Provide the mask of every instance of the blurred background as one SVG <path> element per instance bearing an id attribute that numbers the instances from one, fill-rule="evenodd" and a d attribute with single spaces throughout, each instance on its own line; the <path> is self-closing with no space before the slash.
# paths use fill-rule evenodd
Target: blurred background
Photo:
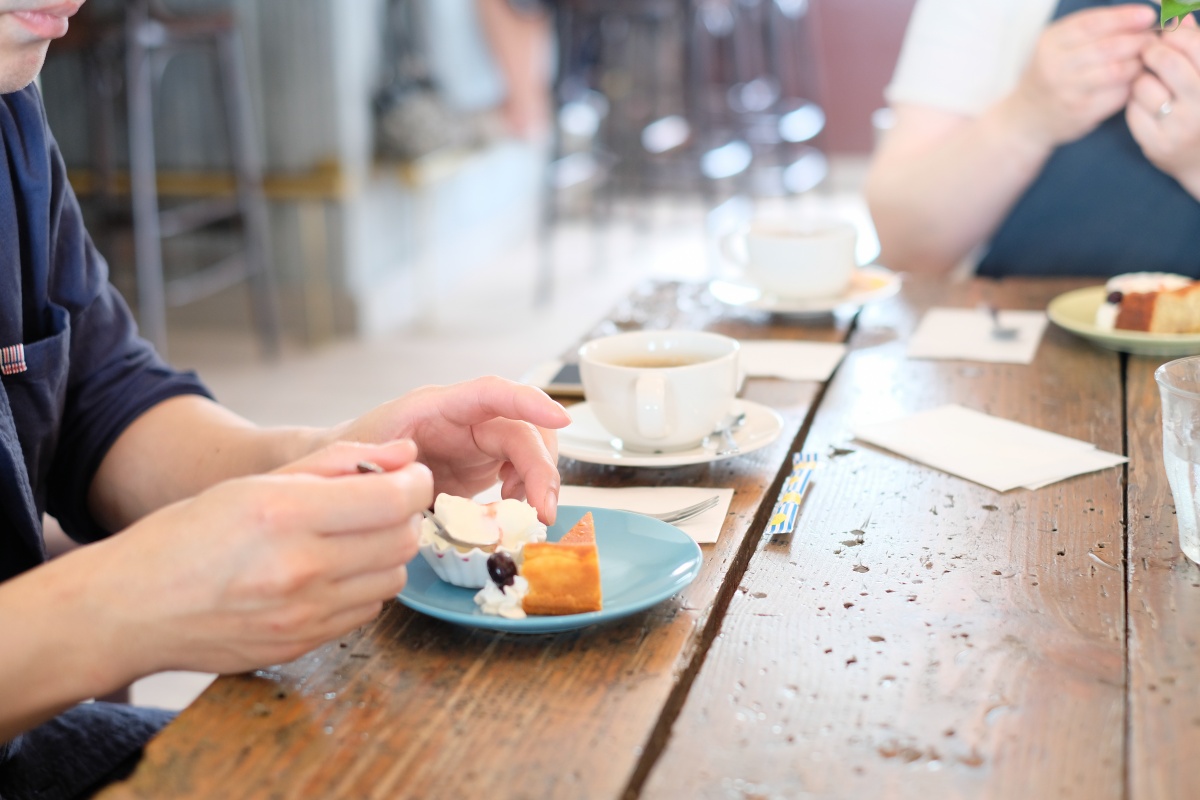
<path id="1" fill-rule="evenodd" d="M 66 38 L 53 44 L 41 80 L 47 111 L 92 234 L 146 334 L 179 366 L 197 369 L 224 403 L 259 423 L 332 424 L 421 384 L 451 382 L 490 372 L 518 379 L 539 362 L 559 357 L 639 282 L 651 278 L 706 281 L 728 270 L 715 243 L 761 206 L 818 206 L 859 222 L 859 261 L 869 264 L 878 252 L 859 189 L 873 143 L 888 123 L 883 97 L 914 0 L 326 0 L 89 0 Z M 135 686 L 134 701 L 181 708 L 209 676 L 169 676 Z"/>

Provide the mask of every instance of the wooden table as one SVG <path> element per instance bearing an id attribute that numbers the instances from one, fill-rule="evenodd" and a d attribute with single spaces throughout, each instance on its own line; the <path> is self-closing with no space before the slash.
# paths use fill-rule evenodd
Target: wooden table
<path id="1" fill-rule="evenodd" d="M 906 360 L 904 343 L 926 308 L 973 305 L 987 297 L 1003 308 L 1044 308 L 1052 296 L 1095 281 L 909 282 L 900 295 L 833 326 L 727 312 L 695 285 L 649 285 L 612 313 L 594 334 L 639 327 L 703 327 L 741 337 L 848 341 L 852 350 L 828 385 L 751 379 L 743 396 L 778 409 L 786 421 L 783 438 L 763 450 L 710 465 L 653 471 L 563 462 L 564 482 L 605 486 L 672 484 L 734 487 L 736 491 L 719 543 L 704 547 L 704 570 L 683 593 L 645 613 L 578 632 L 535 636 L 493 634 L 438 622 L 391 603 L 376 622 L 293 663 L 218 680 L 150 745 L 136 773 L 101 797 L 801 798 L 1163 798 L 1195 796 L 1192 768 L 1200 758 L 1200 653 L 1200 570 L 1178 551 L 1172 502 L 1162 466 L 1158 395 L 1151 373 L 1164 359 L 1120 356 L 1050 326 L 1032 366 Z M 851 440 L 853 424 L 955 402 L 1126 453 L 1131 463 L 1030 491 L 1001 494 Z M 791 453 L 803 449 L 827 453 L 790 543 L 770 543 L 760 535 Z"/>

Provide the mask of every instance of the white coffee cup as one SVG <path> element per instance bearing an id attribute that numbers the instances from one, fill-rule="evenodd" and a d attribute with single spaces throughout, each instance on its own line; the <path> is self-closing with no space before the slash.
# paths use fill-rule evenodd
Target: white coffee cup
<path id="1" fill-rule="evenodd" d="M 624 448 L 642 452 L 664 452 L 694 448 L 727 418 L 737 393 L 740 344 L 734 339 L 719 334 L 697 331 L 665 330 L 624 333 L 592 340 L 579 349 L 579 362 L 586 401 L 602 426 L 621 441 Z"/>
<path id="2" fill-rule="evenodd" d="M 836 297 L 846 291 L 856 265 L 856 227 L 851 221 L 833 217 L 798 217 L 755 220 L 742 232 L 725 237 L 720 244 L 725 257 L 741 266 L 745 279 L 765 292 L 779 297 L 801 299 Z"/>

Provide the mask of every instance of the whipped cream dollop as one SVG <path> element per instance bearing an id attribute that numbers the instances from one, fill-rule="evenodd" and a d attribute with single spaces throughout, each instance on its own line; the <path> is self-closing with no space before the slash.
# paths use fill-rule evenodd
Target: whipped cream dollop
<path id="1" fill-rule="evenodd" d="M 514 553 L 528 542 L 545 540 L 546 528 L 537 518 L 537 510 L 522 500 L 508 499 L 482 505 L 470 499 L 442 493 L 435 498 L 434 513 L 452 536 L 464 542 L 475 544 L 482 550 L 491 550 L 498 546 Z M 453 545 L 438 536 L 432 521 L 423 520 L 421 544 L 430 544 L 439 550 L 451 549 Z"/>
<path id="2" fill-rule="evenodd" d="M 1121 301 L 1128 294 L 1169 291 L 1190 285 L 1193 281 L 1188 277 L 1176 274 L 1156 272 L 1138 272 L 1114 276 L 1107 281 L 1105 287 L 1106 300 L 1097 308 L 1095 322 L 1097 329 L 1110 331 L 1115 329 Z"/>
<path id="3" fill-rule="evenodd" d="M 511 619 L 521 619 L 527 616 L 522 606 L 523 599 L 528 592 L 529 586 L 527 580 L 518 574 L 511 585 L 500 587 L 490 579 L 474 597 L 474 601 L 483 613 Z"/>

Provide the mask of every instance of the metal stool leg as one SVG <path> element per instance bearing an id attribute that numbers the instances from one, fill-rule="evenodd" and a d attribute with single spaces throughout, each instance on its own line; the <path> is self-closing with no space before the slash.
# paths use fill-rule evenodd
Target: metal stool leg
<path id="1" fill-rule="evenodd" d="M 534 291 L 534 305 L 538 307 L 544 306 L 553 298 L 556 287 L 556 235 L 561 216 L 555 170 L 556 165 L 565 154 L 560 116 L 565 90 L 570 49 L 574 32 L 574 11 L 567 6 L 557 10 L 554 17 L 554 23 L 558 48 L 558 61 L 551 89 L 551 103 L 552 121 L 549 153 L 543 166 L 541 204 L 538 232 L 538 260 Z"/>
<path id="2" fill-rule="evenodd" d="M 281 350 L 281 328 L 275 282 L 270 264 L 269 224 L 262 186 L 263 171 L 250 121 L 253 114 L 247 86 L 247 74 L 239 35 L 231 14 L 184 18 L 172 17 L 150 0 L 129 0 L 125 24 L 131 183 L 139 319 L 143 335 L 162 351 L 166 349 L 166 308 L 195 301 L 244 280 L 249 284 L 255 324 L 266 355 L 274 358 Z M 236 184 L 236 199 L 205 200 L 164 210 L 160 209 L 156 181 L 154 98 L 162 67 L 181 49 L 200 47 L 214 54 L 218 92 L 224 104 L 224 114 Z M 244 238 L 242 252 L 168 281 L 164 272 L 162 239 L 194 231 L 226 218 L 239 218 Z"/>
<path id="3" fill-rule="evenodd" d="M 90 152 L 94 185 L 92 193 L 96 200 L 100 221 L 99 229 L 92 232 L 102 253 L 109 255 L 116 251 L 112 220 L 116 206 L 115 189 L 114 99 L 116 94 L 114 84 L 121 82 L 121 78 L 114 74 L 119 64 L 123 73 L 123 61 L 114 60 L 106 41 L 101 41 L 83 52 L 86 85 L 87 117 L 90 129 Z"/>
<path id="4" fill-rule="evenodd" d="M 250 122 L 253 112 L 247 84 L 247 74 L 240 38 L 235 28 L 219 37 L 217 44 L 218 61 L 221 74 L 231 148 L 237 179 L 237 188 L 244 227 L 247 274 L 256 324 L 265 353 L 270 357 L 278 357 L 281 347 L 281 330 L 277 289 L 271 262 L 268 213 L 262 185 L 263 170 Z"/>
<path id="5" fill-rule="evenodd" d="M 156 179 L 153 100 L 154 76 L 154 54 L 142 41 L 144 10 L 136 3 L 131 5 L 127 18 L 126 53 L 131 194 L 133 222 L 138 315 L 142 334 L 162 353 L 166 348 L 166 304 Z"/>

